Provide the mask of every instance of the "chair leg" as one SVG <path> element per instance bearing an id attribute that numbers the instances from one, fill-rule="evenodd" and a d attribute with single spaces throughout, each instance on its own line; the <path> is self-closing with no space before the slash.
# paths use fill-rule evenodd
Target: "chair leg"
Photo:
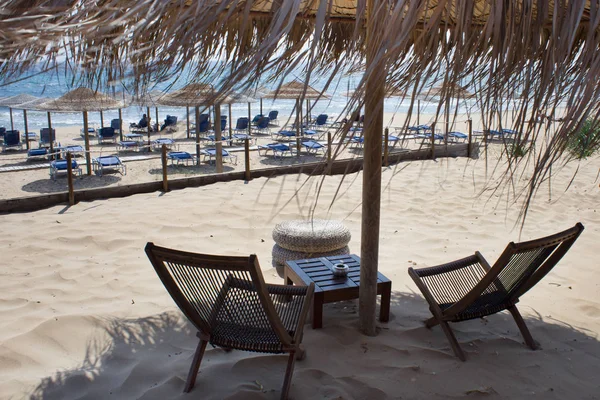
<path id="1" fill-rule="evenodd" d="M 454 353 L 461 361 L 465 361 L 466 358 L 455 336 L 450 327 L 446 321 L 439 321 L 440 325 L 442 329 L 450 343 Z"/>
<path id="2" fill-rule="evenodd" d="M 536 350 L 538 347 L 526 325 L 516 306 L 508 307 L 508 310 L 512 315 L 526 343 L 532 350 Z"/>
<path id="3" fill-rule="evenodd" d="M 429 329 L 430 329 L 435 326 L 439 324 L 439 322 L 437 318 L 435 317 L 431 317 L 425 321 L 425 326 Z"/>
<path id="4" fill-rule="evenodd" d="M 198 345 L 191 365 L 185 385 L 184 392 L 187 393 L 191 391 L 195 384 L 196 379 L 202 358 L 206 348 L 208 342 L 201 339 Z"/>
<path id="5" fill-rule="evenodd" d="M 291 383 L 296 357 L 295 351 L 291 351 L 288 360 L 287 367 L 285 375 L 284 382 L 280 399 L 283 400 L 287 400 L 290 387 L 291 387 Z"/>

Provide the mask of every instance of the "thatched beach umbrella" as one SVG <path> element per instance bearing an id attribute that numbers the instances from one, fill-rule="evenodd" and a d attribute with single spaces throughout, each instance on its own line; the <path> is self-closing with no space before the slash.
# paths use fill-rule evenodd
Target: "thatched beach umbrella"
<path id="1" fill-rule="evenodd" d="M 144 107 L 146 107 L 146 112 L 149 120 L 148 125 L 148 146 L 150 146 L 151 142 L 150 136 L 152 127 L 151 126 L 150 108 L 151 106 L 155 107 L 155 114 L 156 120 L 155 122 L 160 130 L 160 127 L 158 109 L 160 103 L 160 99 L 165 96 L 164 92 L 156 90 L 149 92 L 137 97 L 132 98 L 131 103 Z"/>
<path id="2" fill-rule="evenodd" d="M 73 90 L 58 98 L 47 102 L 39 106 L 42 109 L 55 112 L 83 112 L 83 122 L 86 156 L 87 175 L 92 175 L 89 139 L 88 124 L 88 111 L 96 111 L 121 108 L 123 104 L 111 97 L 101 93 L 94 91 L 90 89 L 81 87 Z"/>
<path id="3" fill-rule="evenodd" d="M 81 59 L 93 58 L 78 74 L 101 81 L 127 77 L 133 70 L 133 84 L 140 87 L 187 72 L 190 80 L 200 80 L 217 73 L 222 89 L 227 90 L 242 82 L 251 84 L 292 74 L 302 66 L 308 82 L 312 73 L 332 78 L 337 72 L 365 66 L 363 79 L 358 84 L 365 94 L 365 132 L 361 248 L 361 279 L 359 309 L 361 329 L 374 335 L 381 179 L 381 135 L 383 128 L 383 103 L 386 85 L 404 89 L 419 87 L 418 82 L 485 83 L 477 95 L 488 100 L 489 107 L 481 113 L 494 113 L 498 94 L 511 87 L 521 86 L 530 101 L 522 102 L 516 116 L 515 124 L 532 144 L 541 134 L 527 122 L 542 109 L 557 108 L 557 102 L 549 105 L 551 93 L 561 90 L 570 96 L 565 120 L 552 137 L 543 157 L 536 157 L 526 204 L 548 173 L 550 166 L 566 148 L 566 144 L 587 118 L 600 116 L 600 86 L 596 83 L 600 72 L 600 9 L 595 2 L 521 0 L 510 2 L 491 0 L 409 0 L 398 2 L 379 0 L 329 0 L 276 2 L 271 0 L 180 2 L 140 2 L 133 0 L 106 0 L 100 13 L 96 2 L 53 4 L 51 29 L 38 29 L 48 24 L 47 1 L 35 0 L 27 3 L 28 18 L 20 18 L 24 11 L 18 7 L 6 7 L 3 18 L 10 19 L 0 38 L 0 78 L 32 67 L 43 58 L 49 62 L 66 57 L 79 66 Z M 509 182 L 516 165 L 526 165 L 530 158 L 510 158 L 504 183 Z M 61 44 L 68 37 L 72 51 L 65 56 Z M 219 54 L 219 63 L 212 57 L 199 57 L 198 54 Z M 135 65 L 132 70 L 121 68 L 126 61 Z M 450 93 L 442 93 L 440 103 L 449 100 Z M 94 75 L 90 73 L 89 65 L 97 65 Z M 21 59 L 24 53 L 38 56 Z"/>
<path id="4" fill-rule="evenodd" d="M 217 101 L 216 93 L 213 86 L 209 84 L 199 83 L 192 83 L 176 91 L 166 95 L 159 100 L 161 105 L 195 107 L 196 131 L 196 153 L 199 163 L 200 155 L 200 106 L 208 108 L 210 104 L 214 102 L 216 115 L 215 120 L 218 121 L 214 124 L 216 147 L 216 166 L 217 172 L 222 172 L 222 152 L 221 135 L 220 112 L 220 105 Z"/>
<path id="5" fill-rule="evenodd" d="M 306 112 L 307 123 L 310 122 L 310 100 L 316 100 L 324 98 L 329 98 L 329 96 L 307 84 L 296 79 L 294 80 L 283 84 L 274 90 L 264 95 L 264 98 L 291 99 L 296 101 L 300 106 L 296 116 L 302 113 L 302 100 L 305 99 L 307 103 Z"/>
<path id="6" fill-rule="evenodd" d="M 27 114 L 27 110 L 21 107 L 22 104 L 37 100 L 40 98 L 27 94 L 20 94 L 0 100 L 0 106 L 4 106 L 9 107 L 11 127 L 11 130 L 14 130 L 13 109 L 23 109 L 24 127 L 24 133 L 26 136 L 26 148 L 29 149 L 28 127 Z"/>

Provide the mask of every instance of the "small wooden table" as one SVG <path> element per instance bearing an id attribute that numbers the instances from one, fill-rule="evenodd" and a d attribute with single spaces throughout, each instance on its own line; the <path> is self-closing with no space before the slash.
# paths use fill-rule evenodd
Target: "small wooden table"
<path id="1" fill-rule="evenodd" d="M 360 271 L 360 258 L 354 254 L 299 260 L 287 261 L 284 270 L 284 284 L 308 285 L 313 281 L 315 285 L 315 290 L 312 311 L 312 328 L 322 328 L 323 304 L 346 300 L 357 299 L 359 295 Z M 391 281 L 382 274 L 378 272 L 377 289 L 377 294 L 381 295 L 380 316 L 379 320 L 386 323 L 389 319 L 391 291 Z M 349 266 L 349 272 L 347 278 L 338 278 L 333 275 L 333 264 L 343 263 Z"/>

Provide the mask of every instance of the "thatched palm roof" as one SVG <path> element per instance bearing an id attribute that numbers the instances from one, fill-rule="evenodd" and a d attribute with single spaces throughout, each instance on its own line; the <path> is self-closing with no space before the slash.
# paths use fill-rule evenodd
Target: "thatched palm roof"
<path id="1" fill-rule="evenodd" d="M 40 98 L 27 94 L 20 94 L 14 96 L 8 97 L 0 100 L 0 106 L 3 106 L 15 108 L 20 108 L 21 104 L 37 100 Z"/>
<path id="2" fill-rule="evenodd" d="M 51 100 L 37 107 L 48 111 L 63 112 L 92 111 L 99 111 L 111 109 L 121 108 L 123 104 L 109 96 L 82 87 L 73 90 L 54 100 Z"/>
<path id="3" fill-rule="evenodd" d="M 290 99 L 310 99 L 312 100 L 322 98 L 327 98 L 329 97 L 307 84 L 297 80 L 293 80 L 280 86 L 276 89 L 268 93 L 267 93 L 262 97 L 267 98 Z"/>
<path id="4" fill-rule="evenodd" d="M 159 99 L 159 104 L 170 106 L 193 106 L 208 105 L 211 99 L 213 99 L 215 95 L 215 91 L 213 86 L 209 84 L 197 83 L 193 83 L 166 95 Z"/>

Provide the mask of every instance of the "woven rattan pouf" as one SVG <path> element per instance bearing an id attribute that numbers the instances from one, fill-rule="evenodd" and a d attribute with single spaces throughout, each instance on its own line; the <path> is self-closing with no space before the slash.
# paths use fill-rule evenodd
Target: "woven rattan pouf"
<path id="1" fill-rule="evenodd" d="M 308 221 L 296 220 L 292 220 L 282 222 L 276 225 L 273 231 L 273 238 L 276 244 L 273 248 L 273 262 L 282 265 L 288 260 L 311 258 L 345 254 L 349 254 L 348 244 L 351 238 L 351 233 L 341 222 L 332 220 L 312 220 Z"/>

